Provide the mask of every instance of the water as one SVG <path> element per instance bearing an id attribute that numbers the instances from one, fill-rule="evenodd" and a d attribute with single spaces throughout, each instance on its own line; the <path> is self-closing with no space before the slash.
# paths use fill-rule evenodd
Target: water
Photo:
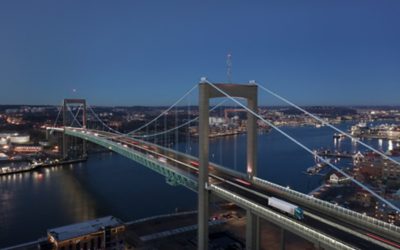
<path id="1" fill-rule="evenodd" d="M 114 215 L 126 221 L 152 215 L 172 212 L 177 208 L 184 210 L 194 209 L 196 202 L 196 195 L 182 187 L 173 187 L 166 184 L 163 177 L 121 156 L 109 153 L 92 155 L 86 163 L 76 164 L 70 166 L 56 167 L 39 171 L 0 177 L 0 248 L 26 241 L 34 240 L 45 235 L 47 229 L 107 215 Z"/>
<path id="2" fill-rule="evenodd" d="M 177 208 L 181 210 L 190 210 L 196 208 L 196 194 L 182 187 L 173 187 L 168 185 L 163 177 L 140 165 L 119 155 L 111 153 L 92 154 L 87 162 L 60 167 L 55 167 L 32 172 L 0 177 L 0 247 L 3 247 L 33 240 L 45 235 L 47 229 L 107 215 L 113 215 L 125 221 L 160 214 L 173 212 Z M 308 192 L 321 184 L 322 176 L 309 176 L 302 173 L 307 168 L 315 164 L 314 159 L 309 154 L 274 131 L 259 136 L 258 153 L 258 176 L 303 192 Z M 224 137 L 211 140 L 210 145 L 210 159 L 225 166 L 244 172 L 246 164 L 246 135 L 239 135 L 235 137 Z M 310 148 L 327 148 L 354 151 L 359 149 L 349 140 L 336 142 L 332 139 L 333 131 L 325 127 L 318 129 L 311 127 L 282 128 Z M 190 140 L 190 144 L 184 143 L 179 144 L 180 150 L 190 152 L 196 156 L 198 148 L 195 140 Z M 385 151 L 390 143 L 374 140 L 366 142 Z M 347 129 L 353 124 L 349 123 L 343 123 L 339 125 L 342 129 Z M 233 152 L 235 146 L 237 150 L 236 160 Z"/>

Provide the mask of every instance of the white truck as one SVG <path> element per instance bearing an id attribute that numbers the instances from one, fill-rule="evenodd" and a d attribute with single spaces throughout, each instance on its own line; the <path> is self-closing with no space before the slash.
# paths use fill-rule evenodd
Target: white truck
<path id="1" fill-rule="evenodd" d="M 289 214 L 293 216 L 297 219 L 300 220 L 304 219 L 304 215 L 303 210 L 299 207 L 295 205 L 285 201 L 279 199 L 274 197 L 270 197 L 269 199 L 268 197 L 268 205 L 279 210 Z"/>
<path id="2" fill-rule="evenodd" d="M 167 163 L 167 159 L 163 157 L 158 157 L 158 160 L 163 163 Z"/>

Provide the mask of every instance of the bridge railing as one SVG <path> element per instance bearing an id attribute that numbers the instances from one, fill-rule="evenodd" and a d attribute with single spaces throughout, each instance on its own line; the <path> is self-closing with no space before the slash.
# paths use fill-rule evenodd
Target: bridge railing
<path id="1" fill-rule="evenodd" d="M 307 203 L 307 205 L 314 205 L 315 208 L 318 209 L 324 208 L 335 215 L 340 215 L 339 219 L 340 218 L 344 220 L 350 220 L 358 223 L 363 226 L 368 228 L 369 230 L 374 229 L 372 230 L 378 229 L 382 233 L 386 235 L 390 235 L 395 238 L 400 237 L 400 227 L 394 225 L 351 210 L 342 207 L 328 202 L 302 193 L 279 185 L 256 177 L 254 177 L 253 180 L 254 182 L 259 184 L 276 190 L 281 193 L 296 199 L 299 204 L 303 203 Z"/>
<path id="2" fill-rule="evenodd" d="M 304 238 L 313 242 L 329 248 L 349 250 L 354 248 L 334 238 L 317 231 L 313 229 L 303 225 L 297 221 L 290 219 L 283 215 L 258 204 L 252 202 L 240 196 L 230 192 L 226 190 L 215 185 L 211 184 L 208 189 L 210 190 L 219 196 L 236 204 L 247 209 L 251 209 L 254 213 L 269 221 L 281 226 L 287 230 L 292 232 Z"/>
<path id="3" fill-rule="evenodd" d="M 186 186 L 188 188 L 196 192 L 197 190 L 197 180 L 188 175 L 184 172 L 172 166 L 163 163 L 155 159 L 147 157 L 147 155 L 137 151 L 132 150 L 128 147 L 123 146 L 123 144 L 98 136 L 96 136 L 92 133 L 88 133 L 82 130 L 66 129 L 65 132 L 69 135 L 81 138 L 87 140 L 116 152 L 133 160 L 161 174 L 167 178 L 167 182 L 169 181 L 172 183 Z"/>

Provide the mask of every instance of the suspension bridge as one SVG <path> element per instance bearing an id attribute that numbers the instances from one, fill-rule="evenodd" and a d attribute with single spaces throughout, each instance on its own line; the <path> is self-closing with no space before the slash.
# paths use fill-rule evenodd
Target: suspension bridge
<path id="1" fill-rule="evenodd" d="M 169 185 L 181 185 L 198 193 L 198 249 L 207 249 L 210 195 L 214 195 L 237 205 L 246 210 L 246 249 L 259 249 L 260 241 L 260 219 L 266 220 L 280 227 L 283 233 L 289 231 L 315 244 L 316 248 L 333 249 L 400 249 L 400 227 L 316 198 L 257 177 L 257 122 L 261 122 L 271 127 L 313 156 L 350 179 L 357 185 L 368 192 L 377 200 L 398 212 L 398 208 L 368 187 L 320 156 L 278 127 L 258 114 L 258 90 L 260 89 L 274 96 L 326 125 L 350 138 L 394 163 L 400 165 L 397 161 L 337 128 L 257 83 L 253 81 L 248 84 L 235 84 L 213 83 L 202 77 L 199 84 L 195 86 L 168 108 L 149 122 L 128 133 L 123 133 L 111 127 L 82 99 L 65 99 L 53 127 L 46 128 L 50 132 L 61 132 L 63 139 L 63 156 L 68 158 L 70 138 L 78 138 L 83 140 L 82 152 L 86 155 L 86 142 L 90 142 L 122 155 L 164 176 Z M 247 111 L 246 173 L 241 172 L 210 161 L 209 142 L 209 114 L 224 102 L 221 102 L 210 109 L 210 99 L 223 97 L 235 103 L 236 107 Z M 157 128 L 157 122 L 173 111 L 174 107 L 198 87 L 199 92 L 198 97 L 198 116 L 188 116 L 186 121 L 171 128 L 167 128 L 165 118 L 163 131 L 148 131 L 151 123 Z M 198 156 L 172 148 L 165 137 L 162 143 L 151 142 L 148 138 L 154 138 L 178 131 L 182 127 L 186 126 L 197 123 L 199 149 Z M 299 220 L 288 214 L 267 205 L 272 197 L 294 204 L 304 210 L 304 219 Z M 89 115 L 88 110 L 91 117 L 99 122 L 102 127 L 89 128 L 87 121 Z M 74 114 L 68 106 L 72 104 L 79 104 L 78 112 Z M 62 112 L 63 125 L 56 124 Z M 243 104 L 238 98 L 247 99 L 247 105 Z M 284 249 L 284 237 L 282 237 L 282 246 Z"/>

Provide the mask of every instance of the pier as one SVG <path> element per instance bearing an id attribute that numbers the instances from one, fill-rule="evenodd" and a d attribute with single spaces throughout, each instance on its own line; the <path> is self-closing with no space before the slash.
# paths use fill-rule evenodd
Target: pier
<path id="1" fill-rule="evenodd" d="M 317 155 L 321 156 L 321 157 L 338 158 L 353 158 L 354 156 L 355 155 L 351 153 L 346 151 L 341 151 L 343 152 L 338 151 L 322 150 L 318 150 L 320 151 L 316 151 Z"/>
<path id="2" fill-rule="evenodd" d="M 84 158 L 68 160 L 63 160 L 59 161 L 58 159 L 52 161 L 46 162 L 40 162 L 28 163 L 28 161 L 26 165 L 19 166 L 17 167 L 10 167 L 6 166 L 4 167 L 0 167 L 0 176 L 3 175 L 7 175 L 25 172 L 33 171 L 42 168 L 54 166 L 71 164 L 76 163 L 83 162 L 87 160 L 87 157 Z"/>
<path id="3" fill-rule="evenodd" d="M 307 168 L 307 174 L 311 175 L 315 175 L 319 173 L 322 169 L 328 165 L 327 163 L 321 162 L 322 163 L 317 163 L 317 164 L 311 167 Z"/>

